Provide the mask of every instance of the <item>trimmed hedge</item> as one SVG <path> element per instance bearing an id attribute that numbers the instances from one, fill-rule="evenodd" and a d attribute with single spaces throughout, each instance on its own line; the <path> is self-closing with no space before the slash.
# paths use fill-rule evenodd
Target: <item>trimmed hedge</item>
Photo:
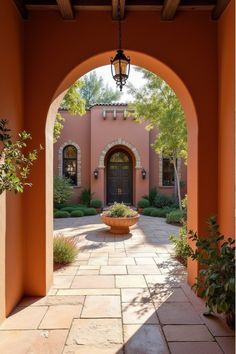
<path id="1" fill-rule="evenodd" d="M 151 216 L 151 213 L 157 209 L 153 207 L 146 207 L 148 208 L 144 208 L 143 213 L 143 215 L 150 216 Z"/>
<path id="2" fill-rule="evenodd" d="M 167 214 L 166 218 L 166 222 L 170 224 L 181 224 L 183 223 L 183 219 L 184 215 L 183 211 L 179 210 L 175 210 L 171 211 L 171 212 Z"/>
<path id="3" fill-rule="evenodd" d="M 81 210 L 83 211 L 85 216 L 87 216 L 96 215 L 97 213 L 95 208 L 85 208 Z"/>
<path id="4" fill-rule="evenodd" d="M 67 211 L 63 211 L 59 210 L 54 213 L 54 218 L 66 218 L 70 216 L 70 213 Z"/>
<path id="5" fill-rule="evenodd" d="M 138 203 L 138 208 L 145 208 L 150 207 L 150 203 L 149 200 L 143 198 L 139 200 Z"/>
<path id="6" fill-rule="evenodd" d="M 172 210 L 169 208 L 157 208 L 151 212 L 151 216 L 156 217 L 161 217 L 165 218 L 169 212 L 170 213 Z"/>
<path id="7" fill-rule="evenodd" d="M 90 203 L 90 207 L 95 208 L 102 208 L 102 201 L 99 199 L 92 199 Z"/>
<path id="8" fill-rule="evenodd" d="M 72 211 L 70 215 L 72 217 L 80 217 L 84 216 L 84 212 L 80 209 L 79 209 Z"/>

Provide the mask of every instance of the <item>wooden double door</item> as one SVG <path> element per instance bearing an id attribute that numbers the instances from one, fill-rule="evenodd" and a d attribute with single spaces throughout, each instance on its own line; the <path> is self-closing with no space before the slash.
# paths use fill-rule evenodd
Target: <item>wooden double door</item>
<path id="1" fill-rule="evenodd" d="M 132 206 L 133 188 L 133 166 L 132 159 L 128 152 L 121 150 L 116 150 L 109 155 L 107 161 L 107 204 L 111 204 L 115 202 L 124 203 Z"/>

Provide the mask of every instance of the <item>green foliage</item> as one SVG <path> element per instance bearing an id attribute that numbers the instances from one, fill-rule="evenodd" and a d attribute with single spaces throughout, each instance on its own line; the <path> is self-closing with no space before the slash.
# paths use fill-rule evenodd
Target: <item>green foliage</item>
<path id="1" fill-rule="evenodd" d="M 169 212 L 170 213 L 172 210 L 172 209 L 168 207 L 164 208 L 154 208 L 156 209 L 152 211 L 150 215 L 150 216 L 157 217 L 161 217 L 165 218 Z"/>
<path id="2" fill-rule="evenodd" d="M 148 199 L 150 203 L 151 206 L 155 206 L 155 199 L 158 194 L 158 191 L 156 187 L 152 187 L 149 192 Z"/>
<path id="3" fill-rule="evenodd" d="M 92 197 L 94 193 L 91 193 L 91 192 L 90 188 L 84 188 L 81 193 L 80 197 L 81 201 L 84 205 L 88 207 L 90 205 L 92 198 Z"/>
<path id="4" fill-rule="evenodd" d="M 172 211 L 166 215 L 166 222 L 170 224 L 183 224 L 183 219 L 184 215 L 183 211 L 182 211 L 178 209 Z"/>
<path id="5" fill-rule="evenodd" d="M 59 210 L 54 213 L 54 218 L 66 218 L 70 216 L 70 213 L 67 211 L 65 211 Z"/>
<path id="6" fill-rule="evenodd" d="M 184 224 L 179 231 L 179 235 L 178 236 L 174 235 L 171 235 L 169 236 L 169 240 L 174 244 L 175 256 L 182 264 L 186 266 L 188 257 L 191 255 L 191 250 L 189 244 L 188 246 L 187 230 L 187 226 L 188 225 Z"/>
<path id="7" fill-rule="evenodd" d="M 92 105 L 96 103 L 112 103 L 117 101 L 120 99 L 121 95 L 120 91 L 116 90 L 114 90 L 110 87 L 108 85 L 104 85 L 104 82 L 102 76 L 98 77 L 95 71 L 93 71 L 81 78 L 84 84 L 82 88 L 81 86 L 80 92 L 81 96 L 85 101 L 86 103 L 86 107 L 90 107 Z"/>
<path id="8" fill-rule="evenodd" d="M 70 213 L 75 210 L 77 209 L 74 207 L 69 207 L 71 206 L 67 207 L 64 207 L 59 210 L 64 211 L 66 211 Z"/>
<path id="9" fill-rule="evenodd" d="M 196 280 L 194 287 L 200 291 L 200 295 L 206 299 L 206 304 L 211 312 L 224 313 L 234 318 L 235 312 L 235 241 L 231 238 L 226 239 L 219 231 L 219 225 L 218 225 L 215 217 L 214 216 L 208 219 L 208 228 L 209 234 L 207 238 L 200 237 L 192 231 L 189 232 L 190 238 L 196 245 L 196 249 L 191 251 L 191 258 L 200 262 L 203 267 L 200 272 L 199 276 Z"/>
<path id="10" fill-rule="evenodd" d="M 90 203 L 90 207 L 95 208 L 102 208 L 102 201 L 99 199 L 92 199 Z"/>
<path id="11" fill-rule="evenodd" d="M 96 215 L 97 213 L 95 208 L 83 208 L 85 209 L 81 209 L 84 213 L 85 217 L 86 216 Z"/>
<path id="12" fill-rule="evenodd" d="M 156 196 L 155 195 L 154 205 L 155 207 L 160 208 L 169 207 L 173 206 L 174 202 L 172 197 L 169 196 L 162 193 L 158 192 Z"/>
<path id="13" fill-rule="evenodd" d="M 75 240 L 71 238 L 63 236 L 62 234 L 61 234 L 54 237 L 53 244 L 53 255 L 54 263 L 56 263 L 64 265 L 69 264 L 75 261 L 78 251 Z"/>
<path id="14" fill-rule="evenodd" d="M 84 212 L 80 209 L 76 209 L 72 211 L 70 215 L 72 217 L 80 217 L 84 216 Z"/>
<path id="15" fill-rule="evenodd" d="M 133 217 L 138 215 L 138 213 L 127 206 L 125 204 L 121 203 L 114 203 L 109 209 L 108 211 L 104 212 L 104 214 L 110 217 L 118 218 L 119 217 Z"/>
<path id="16" fill-rule="evenodd" d="M 77 80 L 68 90 L 64 97 L 60 108 L 65 110 L 67 111 L 72 115 L 77 115 L 77 114 L 81 116 L 85 114 L 86 110 L 85 109 L 85 101 L 81 95 L 80 90 L 84 84 L 85 83 L 81 80 Z M 57 113 L 56 116 L 54 126 L 54 143 L 58 140 L 61 134 L 61 130 L 63 129 L 63 124 L 65 120 L 62 116 L 61 113 Z"/>
<path id="17" fill-rule="evenodd" d="M 72 188 L 70 182 L 71 181 L 67 178 L 59 176 L 54 176 L 54 186 L 53 184 L 54 191 L 53 189 L 54 197 L 54 205 L 58 205 L 57 206 L 66 202 L 69 200 L 72 194 Z"/>
<path id="18" fill-rule="evenodd" d="M 142 87 L 138 89 L 129 83 L 129 93 L 133 95 L 134 99 L 134 103 L 129 106 L 135 109 L 136 122 L 148 122 L 147 129 L 152 129 L 157 126 L 159 132 L 152 146 L 156 152 L 163 155 L 163 157 L 169 158 L 174 165 L 175 170 L 175 174 L 178 192 L 179 206 L 181 210 L 180 180 L 179 179 L 176 166 L 176 158 L 182 158 L 186 160 L 187 156 L 187 130 L 182 107 L 179 100 L 172 89 L 160 78 L 154 74 L 144 69 L 137 69 L 142 72 L 145 80 L 146 78 L 146 84 Z"/>
<path id="19" fill-rule="evenodd" d="M 151 213 L 157 209 L 153 207 L 146 207 L 148 208 L 144 208 L 143 213 L 143 215 L 147 216 L 151 216 Z"/>
<path id="20" fill-rule="evenodd" d="M 139 200 L 138 203 L 138 208 L 146 208 L 150 206 L 150 204 L 149 200 L 143 198 Z"/>
<path id="21" fill-rule="evenodd" d="M 19 139 L 14 142 L 11 139 L 10 131 L 11 131 L 8 127 L 8 121 L 4 119 L 0 119 L 0 141 L 2 148 L 0 152 L 0 194 L 6 191 L 23 192 L 25 186 L 31 186 L 32 184 L 27 181 L 29 174 L 34 162 L 37 158 L 37 150 L 29 151 L 31 152 L 23 153 L 27 146 L 26 140 L 31 140 L 31 135 L 25 131 L 18 134 Z"/>

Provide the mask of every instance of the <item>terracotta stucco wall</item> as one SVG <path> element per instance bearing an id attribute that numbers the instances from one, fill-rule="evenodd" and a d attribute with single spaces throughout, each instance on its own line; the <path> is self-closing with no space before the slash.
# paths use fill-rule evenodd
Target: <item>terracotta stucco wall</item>
<path id="1" fill-rule="evenodd" d="M 99 167 L 99 161 L 101 153 L 107 146 L 115 141 L 119 138 L 132 145 L 137 151 L 140 157 L 141 166 L 149 173 L 149 134 L 147 130 L 145 130 L 145 124 L 134 124 L 132 117 L 128 117 L 125 121 L 123 118 L 123 113 L 117 113 L 117 117 L 115 121 L 112 113 L 107 113 L 107 117 L 104 121 L 101 108 L 99 107 L 93 107 L 91 111 L 91 189 L 95 194 L 95 196 L 104 200 L 105 190 L 106 186 L 105 179 L 105 175 L 102 179 L 103 170 L 102 172 L 100 168 L 101 175 L 98 179 L 94 179 L 93 173 L 94 169 Z M 141 169 L 134 169 L 134 204 L 136 204 L 138 199 L 143 195 L 147 194 L 149 189 L 149 180 L 148 175 L 145 180 L 142 179 L 141 174 Z M 134 158 L 134 166 L 136 162 Z M 114 107 L 108 107 L 112 109 Z"/>
<path id="2" fill-rule="evenodd" d="M 218 211 L 220 228 L 222 233 L 231 237 L 235 235 L 235 161 L 235 21 L 234 23 L 235 16 L 234 1 L 231 1 L 218 23 L 218 57 L 219 93 L 218 103 L 219 115 L 219 188 L 218 202 L 219 206 Z"/>
<path id="3" fill-rule="evenodd" d="M 14 138 L 23 127 L 23 54 L 23 23 L 12 1 L 6 0 L 1 0 L 0 22 L 1 26 L 0 35 L 1 50 L 0 67 L 0 118 L 4 118 L 9 120 L 9 126 L 12 130 Z M 23 265 L 24 260 L 23 253 L 22 215 L 22 195 L 15 195 L 12 193 L 7 193 L 6 200 L 6 221 L 3 209 L 1 207 L 0 224 L 0 320 L 5 314 L 4 306 L 5 298 L 7 298 L 6 309 L 7 314 L 14 307 L 22 295 L 23 289 Z M 0 200 L 1 204 L 5 203 L 1 195 Z M 6 289 L 4 279 L 6 275 Z"/>
<path id="4" fill-rule="evenodd" d="M 54 146 L 54 175 L 58 175 L 58 168 L 59 164 L 58 153 L 60 147 L 66 142 L 71 141 L 79 145 L 81 154 L 81 185 L 77 187 L 73 187 L 73 193 L 72 202 L 78 202 L 81 191 L 84 188 L 90 188 L 90 128 L 91 124 L 90 115 L 90 111 L 88 111 L 83 117 L 76 115 L 72 116 L 67 112 L 61 112 L 62 116 L 66 119 L 61 135 L 57 142 Z"/>

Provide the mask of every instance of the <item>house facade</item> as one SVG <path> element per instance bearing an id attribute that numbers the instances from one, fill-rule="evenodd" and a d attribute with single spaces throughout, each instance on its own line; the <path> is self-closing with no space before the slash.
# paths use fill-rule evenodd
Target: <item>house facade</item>
<path id="1" fill-rule="evenodd" d="M 98 198 L 102 200 L 103 205 L 108 205 L 116 201 L 136 206 L 139 199 L 143 196 L 148 194 L 150 188 L 156 186 L 160 192 L 170 195 L 174 195 L 175 189 L 173 164 L 167 159 L 155 153 L 151 145 L 159 131 L 155 130 L 147 131 L 145 122 L 141 124 L 135 122 L 126 104 L 98 104 L 91 107 L 83 117 L 72 116 L 66 111 L 60 112 L 65 119 L 64 128 L 59 139 L 54 145 L 54 175 L 70 177 L 73 188 L 73 201 L 78 203 L 82 189 L 90 188 L 94 198 Z M 186 192 L 187 186 L 187 168 L 182 160 L 178 160 L 177 164 L 179 176 L 181 181 L 181 192 L 183 196 Z"/>

